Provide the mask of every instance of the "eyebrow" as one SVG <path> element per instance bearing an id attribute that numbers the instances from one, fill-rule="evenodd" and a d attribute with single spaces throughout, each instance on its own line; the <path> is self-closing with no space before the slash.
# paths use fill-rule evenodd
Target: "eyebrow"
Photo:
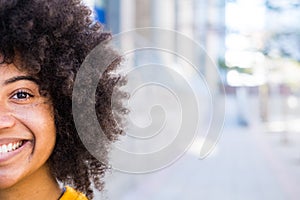
<path id="1" fill-rule="evenodd" d="M 7 85 L 18 81 L 25 80 L 31 81 L 37 84 L 38 84 L 38 80 L 32 76 L 17 76 L 10 78 L 4 81 L 4 85 Z"/>

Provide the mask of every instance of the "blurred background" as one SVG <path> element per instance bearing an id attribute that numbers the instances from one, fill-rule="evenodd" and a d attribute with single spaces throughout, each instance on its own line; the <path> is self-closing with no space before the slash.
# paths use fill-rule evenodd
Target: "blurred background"
<path id="1" fill-rule="evenodd" d="M 85 2 L 95 10 L 94 18 L 104 24 L 104 28 L 116 34 L 136 28 L 151 27 L 158 27 L 170 30 L 175 30 L 196 42 L 203 47 L 218 69 L 219 75 L 212 70 L 205 57 L 197 57 L 197 53 L 187 46 L 185 50 L 190 53 L 197 64 L 197 70 L 203 75 L 203 79 L 214 87 L 214 92 L 219 93 L 226 98 L 225 120 L 221 135 L 213 151 L 204 159 L 199 159 L 199 153 L 201 149 L 201 137 L 197 137 L 183 156 L 171 165 L 155 172 L 140 174 L 126 173 L 114 170 L 106 176 L 106 187 L 103 193 L 98 193 L 96 199 L 127 200 L 147 199 L 156 200 L 169 200 L 182 199 L 192 200 L 205 199 L 210 200 L 229 199 L 250 199 L 300 199 L 300 81 L 300 0 L 143 0 L 86 0 Z M 202 99 L 208 96 L 203 81 L 194 81 L 189 82 L 199 96 L 200 108 Z M 176 59 L 166 58 L 161 54 L 151 56 L 165 65 L 180 65 Z M 143 43 L 147 40 L 148 34 L 139 34 L 124 42 L 130 46 L 133 42 Z M 130 63 L 132 68 L 142 63 L 143 56 L 134 55 L 134 61 Z M 174 45 L 178 48 L 177 38 L 163 38 Z M 143 97 L 137 103 L 142 107 L 147 100 L 147 96 Z M 185 69 L 179 67 L 181 72 L 186 73 Z M 161 72 L 167 77 L 167 72 Z M 137 119 L 143 115 L 136 115 Z M 220 89 L 224 85 L 224 91 Z"/>

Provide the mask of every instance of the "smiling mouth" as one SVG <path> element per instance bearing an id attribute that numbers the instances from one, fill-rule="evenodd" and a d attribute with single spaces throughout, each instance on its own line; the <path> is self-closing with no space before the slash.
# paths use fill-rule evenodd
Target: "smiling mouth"
<path id="1" fill-rule="evenodd" d="M 22 141 L 21 139 L 20 141 L 8 143 L 9 144 L 4 144 L 0 145 L 0 155 L 2 152 L 2 154 L 14 151 L 21 147 L 24 143 L 23 139 Z"/>

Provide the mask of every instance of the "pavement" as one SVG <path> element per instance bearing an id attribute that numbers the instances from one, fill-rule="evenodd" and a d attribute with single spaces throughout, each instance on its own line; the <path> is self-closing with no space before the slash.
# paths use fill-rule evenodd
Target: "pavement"
<path id="1" fill-rule="evenodd" d="M 187 152 L 181 158 L 171 165 L 156 172 L 143 174 L 134 174 L 124 173 L 112 170 L 106 177 L 106 187 L 104 191 L 97 194 L 95 199 L 122 200 L 200 200 L 202 199 L 209 200 L 300 200 L 300 133 L 296 131 L 269 132 L 265 124 L 259 121 L 258 112 L 257 98 L 252 99 L 249 106 L 244 108 L 248 114 L 247 118 L 250 122 L 247 126 L 239 124 L 239 115 L 236 106 L 236 99 L 232 96 L 227 98 L 226 113 L 226 118 L 222 134 L 216 146 L 211 154 L 204 159 L 199 159 L 200 138 L 196 138 L 193 144 Z"/>

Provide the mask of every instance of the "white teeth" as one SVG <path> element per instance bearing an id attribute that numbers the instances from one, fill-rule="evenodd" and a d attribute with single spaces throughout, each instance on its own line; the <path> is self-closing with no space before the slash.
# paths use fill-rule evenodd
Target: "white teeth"
<path id="1" fill-rule="evenodd" d="M 5 153 L 13 151 L 17 149 L 22 145 L 22 141 L 18 141 L 20 142 L 8 143 L 10 144 L 4 144 L 0 146 L 0 153 Z"/>
<path id="2" fill-rule="evenodd" d="M 7 151 L 7 145 L 2 145 L 2 153 L 6 153 Z"/>
<path id="3" fill-rule="evenodd" d="M 7 147 L 7 151 L 10 152 L 8 151 L 12 151 L 12 143 L 9 143 Z"/>

